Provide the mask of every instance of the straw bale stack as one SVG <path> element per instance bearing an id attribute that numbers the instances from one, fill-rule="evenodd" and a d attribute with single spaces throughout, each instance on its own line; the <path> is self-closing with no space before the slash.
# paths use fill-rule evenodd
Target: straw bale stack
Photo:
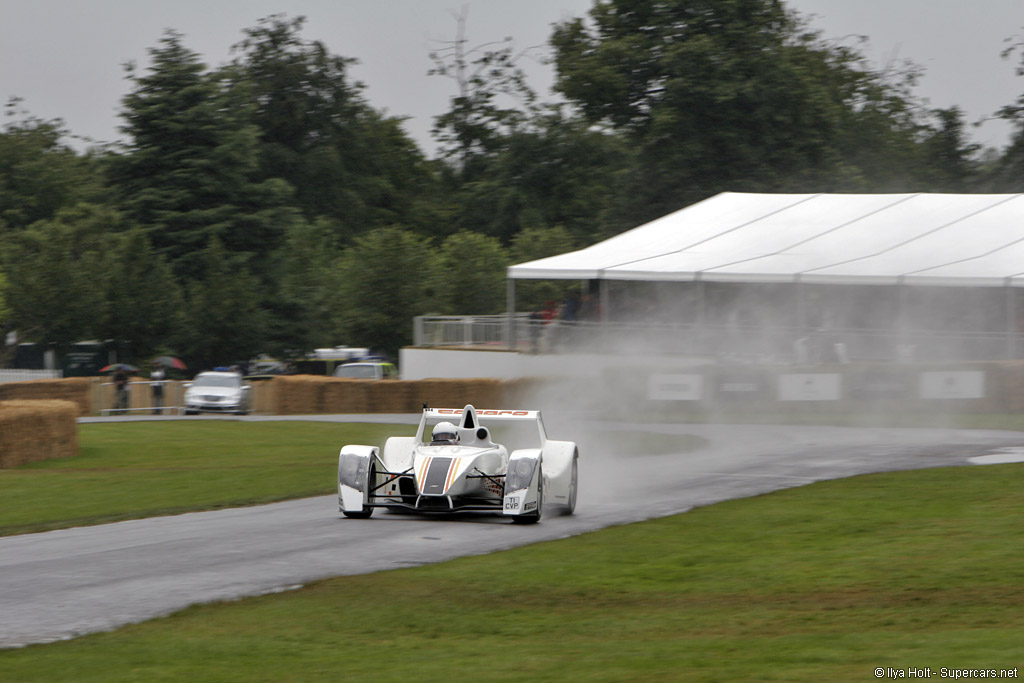
<path id="1" fill-rule="evenodd" d="M 71 457 L 78 454 L 77 422 L 80 406 L 73 401 L 59 400 L 10 400 L 0 402 L 0 469 L 16 467 L 30 462 L 48 459 Z"/>
<path id="2" fill-rule="evenodd" d="M 421 411 L 422 401 L 418 396 L 415 387 L 416 382 L 403 380 L 362 380 L 370 384 L 370 404 L 373 413 L 415 413 Z"/>
<path id="3" fill-rule="evenodd" d="M 277 385 L 272 381 L 259 381 L 251 383 L 252 401 L 252 412 L 256 414 L 274 414 L 277 407 Z"/>
<path id="4" fill-rule="evenodd" d="M 79 416 L 89 415 L 91 411 L 90 404 L 90 388 L 92 384 L 92 378 L 86 377 L 75 377 L 59 379 L 42 379 L 19 382 L 0 383 L 0 401 L 19 400 L 58 400 L 69 401 L 76 404 Z"/>
<path id="5" fill-rule="evenodd" d="M 507 383 L 501 380 L 486 378 L 465 379 L 391 380 L 371 380 L 300 375 L 277 377 L 271 380 L 273 400 L 267 402 L 265 413 L 285 415 L 310 414 L 397 413 L 415 413 L 420 411 L 424 402 L 435 407 L 450 407 L 459 408 L 469 403 L 482 408 L 505 407 L 509 405 Z"/>
<path id="6" fill-rule="evenodd" d="M 518 379 L 504 381 L 500 387 L 501 397 L 497 400 L 503 407 L 533 409 L 537 407 L 537 396 L 541 393 L 546 380 L 531 378 L 520 378 Z"/>
<path id="7" fill-rule="evenodd" d="M 276 376 L 272 381 L 276 398 L 276 408 L 273 412 L 280 415 L 316 414 L 322 412 L 322 398 L 324 386 L 328 378 L 319 376 L 308 375 Z"/>
<path id="8" fill-rule="evenodd" d="M 322 411 L 328 413 L 365 413 L 376 412 L 374 404 L 375 397 L 372 391 L 374 380 L 342 378 L 329 378 L 324 386 L 323 395 Z"/>
<path id="9" fill-rule="evenodd" d="M 427 379 L 411 382 L 414 386 L 412 391 L 418 410 L 424 402 L 435 408 L 460 408 L 467 404 L 471 404 L 478 408 L 503 408 L 501 386 L 503 382 L 495 379 L 474 378 L 470 379 Z"/>

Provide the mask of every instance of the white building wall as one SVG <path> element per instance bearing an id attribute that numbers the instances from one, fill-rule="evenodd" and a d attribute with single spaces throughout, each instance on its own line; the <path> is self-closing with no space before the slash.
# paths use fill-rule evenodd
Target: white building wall
<path id="1" fill-rule="evenodd" d="M 509 351 L 433 349 L 429 348 L 402 348 L 399 357 L 399 369 L 401 380 L 415 380 L 433 378 L 476 378 L 515 379 L 527 377 L 597 377 L 610 368 L 621 367 L 623 360 L 621 356 L 590 354 L 527 354 Z M 648 356 L 642 359 L 631 358 L 629 365 L 647 364 L 653 369 L 684 369 L 704 364 L 691 359 Z"/>

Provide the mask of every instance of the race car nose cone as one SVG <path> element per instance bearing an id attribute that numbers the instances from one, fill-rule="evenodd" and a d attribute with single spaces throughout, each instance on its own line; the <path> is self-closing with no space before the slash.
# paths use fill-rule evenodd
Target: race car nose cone
<path id="1" fill-rule="evenodd" d="M 420 485 L 420 492 L 424 495 L 444 495 L 449 485 L 449 473 L 454 463 L 454 458 L 446 457 L 432 457 L 427 464 Z"/>

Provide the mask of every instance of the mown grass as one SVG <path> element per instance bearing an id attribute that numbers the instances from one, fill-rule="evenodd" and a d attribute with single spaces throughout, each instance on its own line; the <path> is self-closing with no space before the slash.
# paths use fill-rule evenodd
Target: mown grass
<path id="1" fill-rule="evenodd" d="M 937 679 L 939 667 L 998 669 L 1024 665 L 1024 593 L 1020 548 L 1024 539 L 1024 465 L 998 465 L 867 475 L 718 504 L 681 515 L 433 566 L 328 580 L 290 593 L 191 608 L 166 618 L 61 643 L 0 652 L 0 681 L 336 681 L 588 680 L 593 681 L 873 680 L 875 667 L 931 667 Z"/>
<path id="2" fill-rule="evenodd" d="M 201 421 L 183 421 L 83 424 L 79 426 L 80 454 L 73 458 L 38 462 L 15 469 L 0 470 L 0 535 L 5 535 L 175 513 L 256 504 L 333 492 L 338 452 L 345 443 L 379 444 L 389 435 L 415 432 L 411 426 L 308 422 L 272 422 Z"/>

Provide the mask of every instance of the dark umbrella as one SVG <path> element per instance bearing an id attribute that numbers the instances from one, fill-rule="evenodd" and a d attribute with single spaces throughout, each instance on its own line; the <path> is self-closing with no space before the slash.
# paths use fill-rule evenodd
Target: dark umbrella
<path id="1" fill-rule="evenodd" d="M 106 366 L 100 369 L 100 372 L 115 372 L 119 370 L 127 372 L 137 372 L 138 368 L 132 365 L 123 363 L 115 363 Z"/>
<path id="2" fill-rule="evenodd" d="M 154 364 L 158 364 L 168 368 L 183 370 L 187 369 L 186 364 L 178 358 L 171 356 L 161 356 L 154 358 L 151 362 Z"/>

